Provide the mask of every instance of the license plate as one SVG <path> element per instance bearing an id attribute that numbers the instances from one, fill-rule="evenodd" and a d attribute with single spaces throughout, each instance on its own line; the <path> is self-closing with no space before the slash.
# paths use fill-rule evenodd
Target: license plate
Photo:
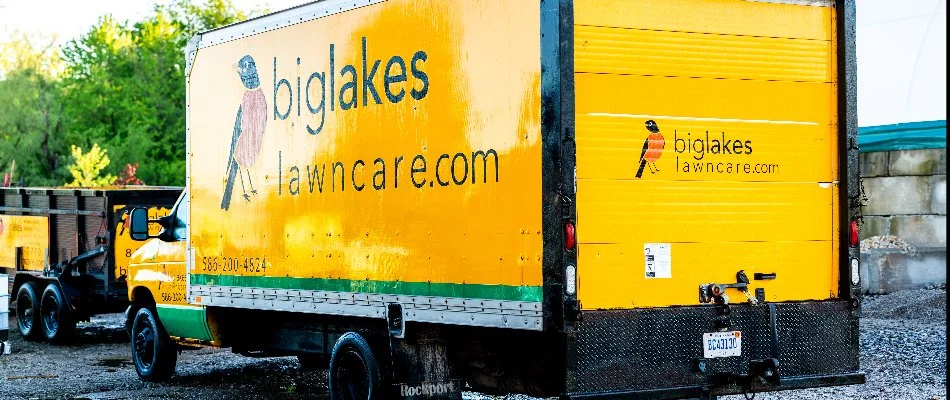
<path id="1" fill-rule="evenodd" d="M 740 331 L 729 331 L 725 332 L 703 333 L 703 340 L 704 358 L 713 358 L 741 356 L 741 342 L 742 336 Z"/>

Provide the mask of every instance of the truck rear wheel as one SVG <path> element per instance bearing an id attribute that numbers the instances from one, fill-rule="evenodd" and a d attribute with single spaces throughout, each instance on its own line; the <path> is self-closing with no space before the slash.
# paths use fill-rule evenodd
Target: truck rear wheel
<path id="1" fill-rule="evenodd" d="M 41 333 L 40 308 L 39 298 L 32 283 L 28 282 L 21 285 L 17 293 L 16 302 L 16 312 L 18 329 L 22 337 L 27 340 L 36 340 L 42 337 Z"/>
<path id="2" fill-rule="evenodd" d="M 43 334 L 48 341 L 55 343 L 61 343 L 67 340 L 72 334 L 75 328 L 75 322 L 67 305 L 61 290 L 56 284 L 48 284 L 43 292 L 40 310 Z"/>
<path id="3" fill-rule="evenodd" d="M 142 307 L 136 314 L 131 331 L 131 343 L 133 360 L 137 373 L 141 379 L 151 382 L 160 382 L 169 379 L 174 373 L 177 360 L 177 352 L 175 346 L 158 320 L 153 309 L 149 307 Z"/>
<path id="4" fill-rule="evenodd" d="M 329 383 L 330 399 L 335 400 L 370 400 L 381 399 L 386 397 L 382 390 L 382 376 L 380 368 L 375 356 L 368 343 L 362 336 L 354 332 L 348 332 L 340 337 L 336 342 L 332 351 L 329 368 Z"/>

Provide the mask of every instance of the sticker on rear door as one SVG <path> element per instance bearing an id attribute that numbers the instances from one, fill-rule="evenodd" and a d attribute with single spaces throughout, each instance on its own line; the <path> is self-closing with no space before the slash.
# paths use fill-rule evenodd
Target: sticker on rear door
<path id="1" fill-rule="evenodd" d="M 669 243 L 644 243 L 645 273 L 645 278 L 672 278 L 671 267 L 671 252 Z"/>

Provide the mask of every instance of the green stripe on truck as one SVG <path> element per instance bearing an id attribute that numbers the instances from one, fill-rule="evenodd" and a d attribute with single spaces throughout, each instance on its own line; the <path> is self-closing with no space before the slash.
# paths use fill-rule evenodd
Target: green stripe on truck
<path id="1" fill-rule="evenodd" d="M 189 339 L 195 339 L 209 342 L 214 340 L 207 324 L 206 313 L 205 307 L 166 305 L 158 304 L 156 307 L 159 319 L 169 335 Z"/>
<path id="2" fill-rule="evenodd" d="M 519 286 L 443 283 L 388 281 L 310 278 L 224 275 L 191 274 L 190 285 L 204 285 L 261 288 L 286 289 L 400 295 L 426 296 L 534 302 L 542 302 L 542 286 Z"/>

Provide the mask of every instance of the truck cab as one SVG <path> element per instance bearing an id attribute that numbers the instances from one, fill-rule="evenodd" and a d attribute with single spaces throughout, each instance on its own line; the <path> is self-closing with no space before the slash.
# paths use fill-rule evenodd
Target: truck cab
<path id="1" fill-rule="evenodd" d="M 141 208 L 133 209 L 130 215 L 130 235 L 133 240 L 146 241 L 143 245 L 132 254 L 129 266 L 129 306 L 126 312 L 126 327 L 132 339 L 133 356 L 139 375 L 146 380 L 160 380 L 173 374 L 178 346 L 212 345 L 216 342 L 208 327 L 204 306 L 192 305 L 187 303 L 187 236 L 190 204 L 185 190 L 167 216 L 149 219 L 148 210 Z M 169 336 L 168 331 L 175 332 L 176 336 Z"/>

